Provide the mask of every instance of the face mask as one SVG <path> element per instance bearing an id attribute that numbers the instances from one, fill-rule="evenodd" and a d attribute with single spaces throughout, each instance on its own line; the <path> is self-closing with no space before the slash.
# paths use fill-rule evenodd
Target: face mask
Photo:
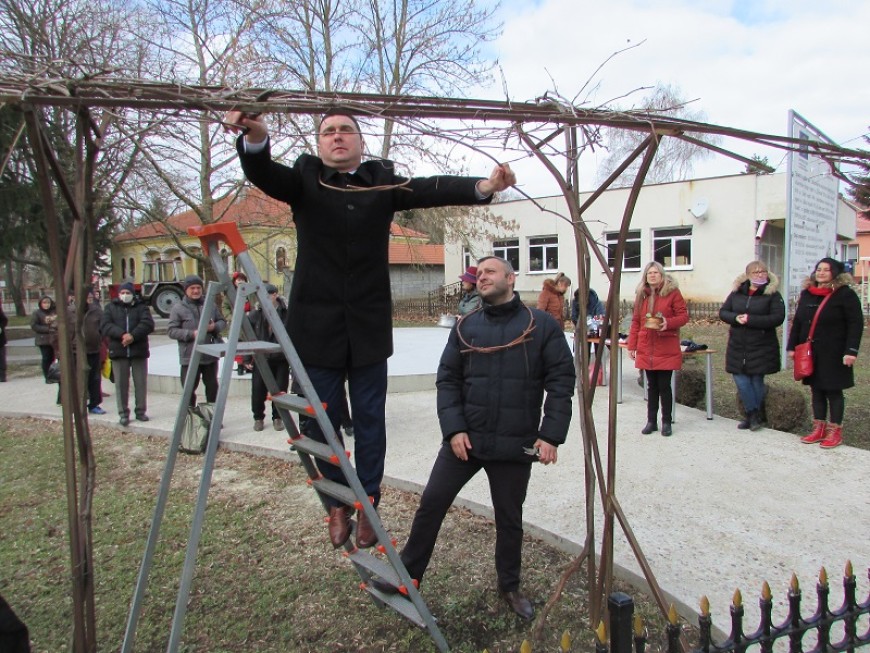
<path id="1" fill-rule="evenodd" d="M 128 293 L 124 293 L 119 295 L 120 298 L 122 302 L 127 304 L 132 303 L 133 299 L 133 295 Z"/>

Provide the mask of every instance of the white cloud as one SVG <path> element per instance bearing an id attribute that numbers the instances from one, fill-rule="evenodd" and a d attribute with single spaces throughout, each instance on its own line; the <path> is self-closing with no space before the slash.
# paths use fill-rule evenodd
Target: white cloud
<path id="1" fill-rule="evenodd" d="M 610 60 L 594 78 L 593 106 L 642 87 L 662 82 L 679 86 L 685 98 L 699 98 L 693 108 L 705 111 L 709 122 L 763 133 L 785 134 L 788 110 L 794 109 L 838 143 L 855 147 L 867 147 L 859 137 L 868 132 L 870 97 L 862 80 L 870 69 L 870 51 L 865 30 L 870 21 L 870 2 L 835 0 L 824 3 L 802 1 L 748 1 L 614 0 L 604 3 L 569 0 L 543 0 L 537 4 L 505 5 L 502 14 L 505 25 L 503 37 L 493 44 L 511 100 L 530 100 L 555 87 L 563 97 L 573 98 L 609 55 L 632 44 L 644 43 Z M 718 156 L 714 162 L 701 164 L 696 172 L 703 175 L 736 173 L 743 165 Z M 725 143 L 745 156 L 755 153 L 749 144 Z M 480 94 L 502 98 L 501 82 Z M 779 164 L 780 153 L 766 152 L 773 164 Z M 585 185 L 591 185 L 593 177 L 585 175 Z M 586 175 L 595 163 L 586 161 Z"/>

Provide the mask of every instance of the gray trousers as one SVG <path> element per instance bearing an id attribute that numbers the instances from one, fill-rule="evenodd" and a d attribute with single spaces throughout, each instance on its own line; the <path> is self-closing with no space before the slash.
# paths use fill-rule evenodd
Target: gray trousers
<path id="1" fill-rule="evenodd" d="M 117 408 L 120 417 L 129 417 L 130 411 L 128 406 L 130 377 L 132 371 L 135 399 L 135 415 L 139 417 L 144 416 L 147 410 L 147 388 L 148 358 L 118 358 L 112 360 L 112 367 L 116 393 Z"/>

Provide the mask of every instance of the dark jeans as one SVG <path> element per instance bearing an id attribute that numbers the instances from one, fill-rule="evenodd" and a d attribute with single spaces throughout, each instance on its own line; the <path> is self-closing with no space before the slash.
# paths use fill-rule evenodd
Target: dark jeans
<path id="1" fill-rule="evenodd" d="M 380 498 L 380 487 L 384 472 L 384 462 L 386 451 L 385 409 L 387 385 L 387 361 L 366 366 L 346 369 L 335 369 L 308 367 L 307 372 L 320 401 L 327 403 L 327 414 L 338 437 L 343 441 L 340 431 L 343 403 L 345 395 L 344 384 L 347 377 L 354 433 L 354 462 L 359 480 L 368 495 L 374 498 L 374 506 L 378 505 Z M 317 459 L 317 467 L 325 477 L 340 484 L 348 485 L 339 467 Z M 304 434 L 322 443 L 325 439 L 315 419 L 300 420 Z M 331 505 L 338 505 L 337 500 L 327 498 Z"/>
<path id="2" fill-rule="evenodd" d="M 828 409 L 830 406 L 830 423 L 841 425 L 844 417 L 845 403 L 844 395 L 842 390 L 823 390 L 811 386 L 812 407 L 814 419 L 826 421 L 828 414 Z"/>
<path id="3" fill-rule="evenodd" d="M 764 375 L 754 375 L 734 374 L 733 377 L 741 400 L 747 413 L 751 411 L 755 411 L 760 409 L 764 399 L 765 394 Z"/>
<path id="4" fill-rule="evenodd" d="M 44 379 L 48 380 L 48 372 L 50 365 L 55 361 L 55 351 L 53 345 L 39 345 L 41 356 L 41 368 L 43 373 Z"/>
<path id="5" fill-rule="evenodd" d="M 5 382 L 7 377 L 7 349 L 5 344 L 0 345 L 0 382 Z"/>
<path id="6" fill-rule="evenodd" d="M 445 442 L 440 449 L 414 518 L 407 542 L 400 556 L 411 577 L 420 580 L 429 564 L 443 519 L 457 495 L 469 480 L 482 469 L 487 473 L 496 525 L 495 563 L 499 588 L 506 592 L 518 590 L 520 584 L 522 541 L 523 536 L 522 511 L 532 467 L 531 463 L 492 461 L 483 461 L 470 457 L 468 461 L 462 461 L 454 455 L 449 444 Z"/>
<path id="7" fill-rule="evenodd" d="M 657 422 L 657 417 L 659 404 L 661 404 L 663 422 L 671 423 L 673 411 L 673 394 L 671 386 L 672 370 L 644 370 L 647 380 L 647 409 L 649 422 Z"/>
<path id="8" fill-rule="evenodd" d="M 268 392 L 265 381 L 255 365 L 252 375 L 252 393 L 251 397 L 252 407 L 252 411 L 254 420 L 261 420 L 265 419 L 265 402 Z M 289 385 L 289 364 L 285 357 L 268 359 L 268 365 L 278 385 L 280 391 L 286 392 Z M 277 409 L 273 403 L 272 408 L 272 420 L 281 418 Z"/>
<path id="9" fill-rule="evenodd" d="M 88 394 L 88 402 L 87 406 L 89 410 L 99 406 L 102 402 L 101 375 L 100 352 L 86 354 L 88 369 L 86 378 Z"/>
<path id="10" fill-rule="evenodd" d="M 207 403 L 214 403 L 216 399 L 218 391 L 218 379 L 217 374 L 218 370 L 217 361 L 207 364 L 202 364 L 194 371 L 195 377 L 193 388 L 193 392 L 190 399 L 190 407 L 196 406 L 196 390 L 201 379 L 205 389 Z M 190 367 L 182 364 L 181 369 L 181 381 L 184 385 Z"/>

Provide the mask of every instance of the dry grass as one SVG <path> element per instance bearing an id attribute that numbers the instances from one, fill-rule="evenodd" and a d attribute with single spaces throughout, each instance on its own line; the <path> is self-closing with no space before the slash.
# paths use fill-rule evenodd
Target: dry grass
<path id="1" fill-rule="evenodd" d="M 361 589 L 352 565 L 328 545 L 322 510 L 299 465 L 221 451 L 218 456 L 183 636 L 183 651 L 336 652 L 435 651 L 429 637 L 394 613 L 377 607 Z M 0 591 L 29 627 L 35 652 L 66 651 L 71 623 L 69 594 L 66 502 L 64 496 L 63 446 L 58 423 L 33 419 L 0 419 L 0 479 Z M 97 463 L 97 484 L 93 518 L 99 651 L 119 650 L 166 453 L 166 440 L 141 437 L 99 425 L 92 430 Z M 520 621 L 501 603 L 495 588 L 493 562 L 494 528 L 488 520 L 456 508 L 448 515 L 422 592 L 453 651 L 473 653 L 518 651 L 523 639 L 531 639 L 534 626 Z M 165 651 L 202 457 L 180 456 L 138 632 L 136 651 Z M 555 651 L 564 630 L 575 639 L 574 651 L 592 650 L 585 580 L 579 575 L 570 578 L 533 651 Z M 570 559 L 565 553 L 528 536 L 524 546 L 524 590 L 541 606 L 547 600 Z M 386 488 L 380 509 L 384 522 L 401 543 L 406 536 L 419 497 Z M 665 627 L 651 601 L 633 587 L 618 587 L 633 596 L 654 637 L 648 650 L 659 651 Z"/>

